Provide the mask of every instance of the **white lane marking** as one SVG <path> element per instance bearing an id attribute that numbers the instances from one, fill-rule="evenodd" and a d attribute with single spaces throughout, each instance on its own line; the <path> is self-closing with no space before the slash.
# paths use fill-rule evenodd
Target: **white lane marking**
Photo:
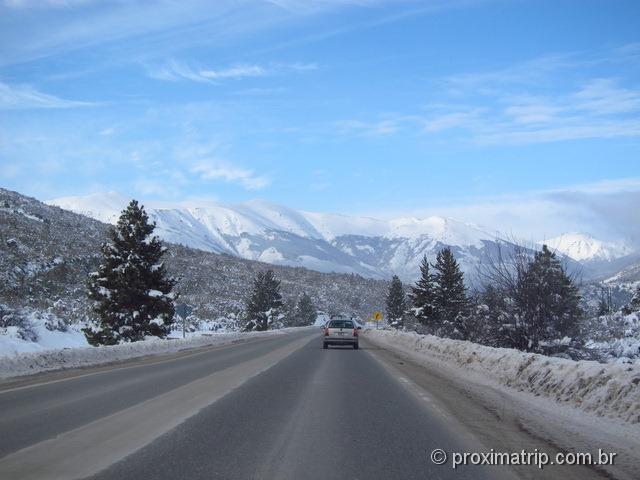
<path id="1" fill-rule="evenodd" d="M 115 371 L 124 370 L 143 367 L 157 365 L 192 357 L 236 346 L 252 344 L 272 338 L 283 338 L 279 336 L 276 337 L 268 336 L 255 339 L 245 340 L 238 342 L 236 340 L 217 346 L 213 345 L 193 347 L 199 351 L 188 353 L 183 353 L 187 349 L 169 353 L 162 353 L 129 358 L 120 360 L 115 362 L 128 362 L 136 360 L 142 360 L 155 356 L 174 355 L 170 358 L 163 358 L 156 361 L 152 361 L 131 365 L 120 365 L 116 364 L 110 369 L 108 364 L 99 364 L 85 367 L 87 368 L 106 368 L 103 370 L 86 373 L 48 381 L 31 384 L 2 390 L 0 385 L 0 395 L 11 392 L 52 384 L 63 382 L 85 377 L 109 373 Z M 59 373 L 65 370 L 52 370 L 43 374 L 52 373 Z M 14 379 L 8 378 L 9 382 Z"/>
<path id="2" fill-rule="evenodd" d="M 50 480 L 68 480 L 89 477 L 138 450 L 243 384 L 250 378 L 270 368 L 289 355 L 309 343 L 309 337 L 305 337 L 264 355 L 204 377 L 141 403 L 50 439 L 15 452 L 0 459 L 0 478 L 10 478 Z"/>

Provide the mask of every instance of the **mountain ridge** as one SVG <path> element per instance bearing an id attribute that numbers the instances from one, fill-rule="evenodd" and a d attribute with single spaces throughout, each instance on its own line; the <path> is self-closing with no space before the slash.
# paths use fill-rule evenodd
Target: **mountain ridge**
<path id="1" fill-rule="evenodd" d="M 45 204 L 34 198 L 12 191 L 0 188 L 0 303 L 13 308 L 31 308 L 44 312 L 50 312 L 69 321 L 84 321 L 92 316 L 91 302 L 87 301 L 86 288 L 89 273 L 95 270 L 101 259 L 100 245 L 108 239 L 109 225 L 86 216 Z M 326 313 L 347 313 L 365 317 L 372 312 L 383 308 L 387 282 L 350 275 L 324 273 L 312 270 L 267 264 L 224 254 L 219 254 L 186 247 L 167 242 L 166 264 L 168 273 L 178 281 L 175 288 L 181 301 L 193 306 L 193 315 L 202 320 L 226 319 L 232 322 L 241 322 L 245 301 L 257 272 L 272 269 L 280 281 L 284 301 L 291 303 L 304 292 L 310 295 L 318 309 Z"/>
<path id="2" fill-rule="evenodd" d="M 538 244 L 546 244 L 551 248 L 568 256 L 577 261 L 611 261 L 634 253 L 634 249 L 621 242 L 607 242 L 596 238 L 589 233 L 577 232 L 569 232 L 545 241 L 538 242 Z"/>
<path id="3" fill-rule="evenodd" d="M 370 278 L 386 279 L 395 274 L 407 281 L 413 281 L 418 275 L 420 262 L 423 256 L 433 259 L 439 250 L 448 246 L 455 249 L 463 270 L 470 274 L 475 272 L 478 263 L 487 250 L 508 242 L 494 237 L 476 226 L 444 217 L 433 216 L 422 219 L 414 217 L 400 217 L 389 220 L 314 212 L 299 211 L 261 200 L 254 200 L 232 205 L 210 202 L 203 206 L 184 204 L 175 206 L 148 201 L 145 205 L 151 219 L 156 222 L 158 235 L 164 240 L 207 251 L 223 253 L 279 265 L 306 267 L 323 272 L 354 273 Z M 66 197 L 50 200 L 46 203 L 110 223 L 116 223 L 119 210 L 125 207 L 130 199 L 114 192 L 79 197 Z"/>

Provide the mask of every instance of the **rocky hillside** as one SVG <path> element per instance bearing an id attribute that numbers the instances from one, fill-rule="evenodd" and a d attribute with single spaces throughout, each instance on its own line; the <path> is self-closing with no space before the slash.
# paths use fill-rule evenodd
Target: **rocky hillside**
<path id="1" fill-rule="evenodd" d="M 473 225 L 442 217 L 434 216 L 426 218 L 402 217 L 389 220 L 302 211 L 258 200 L 230 205 L 212 202 L 190 205 L 186 204 L 172 205 L 151 202 L 144 204 L 150 216 L 156 223 L 158 236 L 166 241 L 216 253 L 224 253 L 245 259 L 262 261 L 270 264 L 303 267 L 323 272 L 354 273 L 368 278 L 387 279 L 396 274 L 405 282 L 413 282 L 418 278 L 420 262 L 425 255 L 433 262 L 438 251 L 445 247 L 451 248 L 471 284 L 474 280 L 478 264 L 499 247 L 508 252 L 514 248 L 513 244 Z M 69 197 L 52 200 L 47 203 L 109 223 L 114 223 L 129 199 L 114 192 L 77 197 Z"/>
<path id="2" fill-rule="evenodd" d="M 0 302 L 13 307 L 30 307 L 54 312 L 61 317 L 74 321 L 86 318 L 88 311 L 85 288 L 88 273 L 94 269 L 99 259 L 99 244 L 105 240 L 109 226 L 102 222 L 43 203 L 15 192 L 0 189 Z M 259 269 L 272 268 L 281 280 L 284 299 L 295 297 L 304 291 L 310 294 L 318 308 L 326 312 L 347 312 L 365 316 L 382 307 L 387 287 L 387 282 L 364 278 L 351 274 L 328 274 L 305 269 L 270 265 L 255 261 L 195 249 L 174 244 L 168 244 L 167 266 L 170 273 L 179 279 L 177 288 L 185 302 L 194 306 L 194 314 L 202 319 L 235 316 L 240 313 L 254 275 Z"/>

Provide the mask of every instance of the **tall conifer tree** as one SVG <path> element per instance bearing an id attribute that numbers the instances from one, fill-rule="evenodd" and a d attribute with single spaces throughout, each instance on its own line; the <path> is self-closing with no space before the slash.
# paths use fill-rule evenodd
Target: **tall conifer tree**
<path id="1" fill-rule="evenodd" d="M 312 325 L 315 323 L 317 316 L 317 310 L 312 301 L 311 297 L 304 291 L 297 302 L 295 310 L 296 326 L 305 326 Z"/>
<path id="2" fill-rule="evenodd" d="M 283 305 L 282 297 L 280 291 L 280 281 L 276 279 L 273 270 L 269 270 L 258 272 L 253 282 L 253 289 L 250 296 L 247 301 L 246 312 L 247 322 L 245 328 L 246 331 L 263 331 L 274 327 L 278 327 L 283 317 L 282 309 Z"/>
<path id="3" fill-rule="evenodd" d="M 110 345 L 141 340 L 148 336 L 166 337 L 173 322 L 174 310 L 172 289 L 175 283 L 173 279 L 168 277 L 161 259 L 166 249 L 158 238 L 152 235 L 155 228 L 155 223 L 150 223 L 143 206 L 133 199 L 122 213 L 116 226 L 109 231 L 110 240 L 102 245 L 101 250 L 103 259 L 96 272 L 90 274 L 88 289 L 88 297 L 94 301 L 94 310 L 98 317 L 97 326 L 83 329 L 88 342 L 93 345 Z"/>
<path id="4" fill-rule="evenodd" d="M 434 270 L 433 278 L 435 283 L 434 302 L 434 315 L 439 328 L 439 334 L 454 338 L 467 338 L 466 326 L 469 303 L 464 282 L 464 276 L 450 248 L 446 247 L 437 254 L 436 262 L 433 266 Z"/>
<path id="5" fill-rule="evenodd" d="M 390 284 L 388 294 L 386 300 L 386 313 L 389 324 L 393 327 L 398 328 L 403 328 L 403 320 L 406 309 L 406 300 L 403 286 L 398 276 L 394 275 Z"/>
<path id="6" fill-rule="evenodd" d="M 411 292 L 410 297 L 412 305 L 412 310 L 419 323 L 426 327 L 432 327 L 431 323 L 433 319 L 435 294 L 434 289 L 433 278 L 430 272 L 430 266 L 425 254 L 421 262 L 420 269 L 421 276 L 414 286 L 411 287 Z"/>

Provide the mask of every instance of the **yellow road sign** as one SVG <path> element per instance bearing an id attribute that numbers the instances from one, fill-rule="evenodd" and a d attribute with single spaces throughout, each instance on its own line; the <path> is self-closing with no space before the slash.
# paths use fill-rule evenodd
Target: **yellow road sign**
<path id="1" fill-rule="evenodd" d="M 382 313 L 378 311 L 374 313 L 374 320 L 377 322 L 381 320 L 383 315 L 382 314 Z"/>

